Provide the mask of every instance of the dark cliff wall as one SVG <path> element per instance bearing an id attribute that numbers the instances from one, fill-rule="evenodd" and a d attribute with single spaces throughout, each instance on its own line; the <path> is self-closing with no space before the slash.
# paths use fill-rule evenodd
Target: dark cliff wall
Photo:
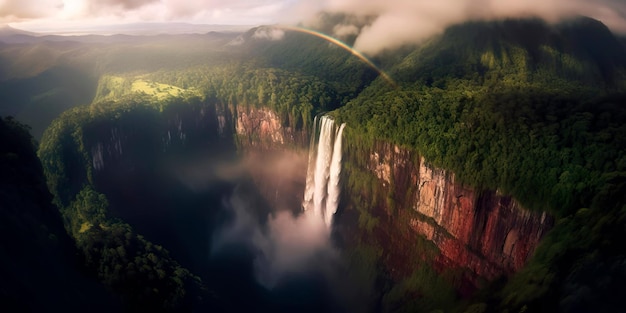
<path id="1" fill-rule="evenodd" d="M 227 106 L 206 102 L 197 102 L 168 106 L 161 113 L 151 109 L 139 108 L 116 119 L 101 119 L 91 122 L 85 128 L 85 146 L 91 154 L 91 160 L 93 168 L 98 171 L 112 165 L 130 168 L 152 166 L 154 164 L 142 164 L 146 160 L 153 159 L 153 154 L 175 154 L 182 151 L 186 153 L 209 151 L 213 155 L 225 155 L 234 153 L 232 112 Z"/>

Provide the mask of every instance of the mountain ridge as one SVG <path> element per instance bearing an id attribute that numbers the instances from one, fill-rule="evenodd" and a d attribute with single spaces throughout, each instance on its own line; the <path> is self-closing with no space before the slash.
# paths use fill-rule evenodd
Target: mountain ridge
<path id="1" fill-rule="evenodd" d="M 398 81 L 417 82 L 430 84 L 439 78 L 451 75 L 458 77 L 476 75 L 483 76 L 492 70 L 518 75 L 522 74 L 521 79 L 531 80 L 538 78 L 533 76 L 549 75 L 596 85 L 603 83 L 612 85 L 624 79 L 626 64 L 626 49 L 605 25 L 596 20 L 581 17 L 552 25 L 540 19 L 511 19 L 496 21 L 476 21 L 450 26 L 443 34 L 434 37 L 405 57 L 401 63 L 390 70 L 391 76 L 397 76 Z"/>

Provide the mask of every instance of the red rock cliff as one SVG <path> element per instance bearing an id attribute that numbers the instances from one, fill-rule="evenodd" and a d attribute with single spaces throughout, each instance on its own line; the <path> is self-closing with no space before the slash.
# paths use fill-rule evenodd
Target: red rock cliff
<path id="1" fill-rule="evenodd" d="M 298 130 L 288 126 L 284 126 L 283 122 L 277 114 L 270 109 L 240 106 L 236 108 L 235 132 L 239 137 L 240 144 L 245 148 L 254 148 L 264 150 L 282 150 L 289 147 L 307 147 L 308 139 L 308 135 L 306 130 Z"/>
<path id="2" fill-rule="evenodd" d="M 369 156 L 366 167 L 379 179 L 382 188 L 394 193 L 396 206 L 417 211 L 419 218 L 409 218 L 410 228 L 416 233 L 435 243 L 441 253 L 438 259 L 439 264 L 445 267 L 460 267 L 470 270 L 475 276 L 491 280 L 501 275 L 516 272 L 524 266 L 543 237 L 553 224 L 553 219 L 545 213 L 529 211 L 509 196 L 500 195 L 494 191 L 476 191 L 456 182 L 454 174 L 447 171 L 430 166 L 424 159 L 405 149 L 388 144 L 378 144 Z"/>

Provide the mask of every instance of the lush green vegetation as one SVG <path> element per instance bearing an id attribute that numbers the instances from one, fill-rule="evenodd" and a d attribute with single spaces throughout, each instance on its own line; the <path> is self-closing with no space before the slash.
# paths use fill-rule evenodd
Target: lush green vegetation
<path id="1" fill-rule="evenodd" d="M 167 101 L 159 101 L 154 98 L 136 94 L 120 100 L 97 103 L 91 106 L 78 107 L 66 112 L 49 127 L 42 140 L 39 153 L 54 200 L 60 209 L 67 229 L 84 255 L 87 268 L 107 286 L 121 296 L 124 304 L 130 310 L 188 311 L 201 305 L 211 305 L 214 301 L 199 278 L 180 266 L 163 247 L 153 244 L 133 230 L 129 224 L 110 215 L 107 198 L 96 190 L 94 184 L 94 167 L 90 150 L 96 125 L 103 123 L 112 126 L 133 128 L 153 140 L 136 139 L 139 144 L 133 148 L 146 157 L 159 151 L 159 138 L 161 134 L 157 127 L 163 123 L 159 118 L 161 112 L 167 112 L 171 105 L 192 107 L 201 105 L 198 98 L 181 99 L 173 97 Z"/>
<path id="2" fill-rule="evenodd" d="M 335 107 L 343 104 L 357 95 L 379 74 L 353 55 L 337 46 L 317 37 L 307 34 L 287 30 L 283 37 L 280 41 L 254 40 L 254 33 L 258 30 L 262 31 L 263 27 L 257 29 L 253 29 L 244 35 L 245 41 L 242 48 L 248 51 L 248 55 L 254 58 L 263 67 L 276 68 L 303 75 L 316 77 L 327 84 L 336 92 L 336 96 L 332 99 Z M 328 20 L 325 24 L 331 28 L 325 32 L 331 34 L 334 21 Z M 322 24 L 320 28 L 326 28 Z"/>
<path id="3" fill-rule="evenodd" d="M 497 283 L 489 290 L 494 292 L 486 297 L 492 301 L 492 311 L 508 308 L 514 311 L 573 311 L 578 310 L 604 312 L 612 312 L 624 306 L 619 295 L 625 286 L 626 278 L 626 256 L 621 239 L 626 233 L 626 208 L 623 204 L 624 197 L 622 189 L 621 196 L 610 201 L 621 200 L 620 204 L 608 204 L 590 209 L 584 208 L 572 215 L 560 220 L 555 228 L 544 240 L 530 264 L 514 277 L 500 290 L 501 285 Z M 620 188 L 624 188 L 623 181 Z"/>
<path id="4" fill-rule="evenodd" d="M 88 279 L 83 270 L 81 258 L 76 255 L 76 250 L 71 239 L 64 230 L 59 211 L 51 202 L 52 198 L 46 186 L 42 168 L 35 152 L 36 144 L 31 136 L 27 127 L 10 117 L 0 118 L 0 198 L 0 235 L 3 239 L 0 248 L 0 297 L 4 310 L 33 311 L 44 311 L 49 310 L 64 311 L 95 310 L 100 311 L 115 310 L 117 305 L 115 300 L 93 280 Z"/>
<path id="5" fill-rule="evenodd" d="M 136 76 L 157 71 L 170 71 L 188 68 L 212 66 L 230 63 L 239 58 L 243 51 L 225 51 L 224 46 L 238 34 L 213 33 L 205 35 L 181 36 L 99 36 L 57 37 L 53 36 L 42 39 L 33 38 L 31 42 L 20 44 L 0 44 L 0 100 L 0 115 L 10 115 L 31 126 L 33 135 L 38 141 L 50 123 L 64 111 L 80 105 L 90 104 L 95 98 L 100 78 L 108 76 Z M 151 93 L 149 86 L 139 84 L 135 87 Z"/>
<path id="6" fill-rule="evenodd" d="M 595 195 L 605 187 L 608 179 L 625 170 L 626 162 L 623 139 L 626 129 L 623 124 L 625 96 L 609 96 L 596 100 L 582 100 L 546 92 L 539 88 L 493 92 L 470 87 L 471 97 L 464 96 L 465 87 L 454 89 L 425 89 L 421 91 L 392 91 L 379 97 L 356 100 L 341 110 L 340 116 L 354 127 L 353 131 L 372 138 L 382 138 L 404 146 L 413 147 L 435 165 L 453 170 L 463 182 L 479 188 L 492 189 L 498 188 L 504 193 L 513 195 L 529 208 L 550 211 L 557 214 L 567 214 L 582 206 L 588 206 Z"/>
<path id="7" fill-rule="evenodd" d="M 504 193 L 513 195 L 529 208 L 537 210 L 548 210 L 556 214 L 567 214 L 591 203 L 592 198 L 604 188 L 608 178 L 625 170 L 626 162 L 624 136 L 626 129 L 623 124 L 625 96 L 615 91 L 624 83 L 624 67 L 612 69 L 613 84 L 601 78 L 602 64 L 596 64 L 586 77 L 571 76 L 571 72 L 552 70 L 554 60 L 574 62 L 581 68 L 593 67 L 589 56 L 576 58 L 567 50 L 534 57 L 531 49 L 523 45 L 523 38 L 488 36 L 504 40 L 497 48 L 475 44 L 467 32 L 475 33 L 471 25 L 450 30 L 441 38 L 420 50 L 421 54 L 409 57 L 396 69 L 398 77 L 406 77 L 398 90 L 390 90 L 382 83 L 365 91 L 338 112 L 338 116 L 364 137 L 382 139 L 417 150 L 435 165 L 452 170 L 463 182 L 479 188 L 498 189 Z M 540 22 L 525 22 L 526 24 L 498 28 L 492 31 L 515 30 L 514 26 L 525 29 L 524 36 L 535 38 L 536 32 L 549 32 L 548 28 Z M 490 55 L 489 62 L 497 65 L 485 67 L 485 55 Z M 546 49 L 550 41 L 541 44 Z M 535 33 L 530 26 L 539 28 Z M 599 59 L 604 63 L 612 60 Z"/>
<path id="8" fill-rule="evenodd" d="M 164 100 L 170 97 L 180 97 L 186 95 L 194 95 L 193 91 L 180 88 L 175 86 L 144 80 L 142 76 L 134 77 L 127 77 L 106 75 L 100 78 L 94 102 L 101 102 L 108 99 L 113 100 L 118 99 L 126 95 L 136 93 L 142 93 L 156 98 L 160 100 Z"/>
<path id="9" fill-rule="evenodd" d="M 173 72 L 162 72 L 149 75 L 152 80 L 184 88 L 193 88 L 210 100 L 231 105 L 261 107 L 268 107 L 279 114 L 284 124 L 298 129 L 307 128 L 317 113 L 334 109 L 336 105 L 337 92 L 326 83 L 318 78 L 275 68 L 256 67 L 252 64 L 233 64 L 225 67 L 204 67 Z"/>
<path id="10" fill-rule="evenodd" d="M 608 312 L 620 307 L 611 291 L 624 289 L 623 275 L 626 252 L 617 242 L 626 234 L 624 219 L 624 199 L 626 116 L 624 49 L 604 26 L 594 21 L 583 19 L 552 28 L 540 21 L 506 21 L 499 23 L 472 23 L 452 28 L 408 56 L 391 71 L 401 86 L 393 91 L 382 81 L 377 81 L 334 114 L 351 127 L 346 131 L 347 138 L 362 138 L 362 146 L 374 147 L 376 140 L 382 140 L 414 149 L 435 165 L 453 171 L 461 182 L 479 189 L 497 189 L 518 199 L 529 209 L 549 211 L 558 217 L 557 225 L 544 241 L 528 266 L 509 281 L 496 282 L 467 310 L 480 312 L 503 311 L 567 311 L 582 307 Z"/>

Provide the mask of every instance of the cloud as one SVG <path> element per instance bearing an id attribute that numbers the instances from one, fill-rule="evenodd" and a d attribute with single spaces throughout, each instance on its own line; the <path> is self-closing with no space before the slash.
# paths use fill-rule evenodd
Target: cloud
<path id="1" fill-rule="evenodd" d="M 158 0 L 99 0 L 95 1 L 91 0 L 93 1 L 89 1 L 90 7 L 95 8 L 119 8 L 123 10 L 132 10 L 140 8 L 151 3 L 158 3 Z"/>
<path id="2" fill-rule="evenodd" d="M 334 26 L 333 31 L 333 35 L 336 37 L 341 38 L 353 35 L 357 35 L 360 31 L 359 27 L 355 25 L 351 24 L 339 24 Z"/>
<path id="3" fill-rule="evenodd" d="M 10 20 L 16 20 L 28 18 L 28 19 L 45 17 L 58 12 L 63 9 L 63 1 L 59 0 L 51 1 L 25 0 L 18 1 L 12 0 L 0 0 L 0 18 L 4 18 Z"/>
<path id="4" fill-rule="evenodd" d="M 372 23 L 361 29 L 355 44 L 356 49 L 373 56 L 385 49 L 394 49 L 406 44 L 417 43 L 433 35 L 440 33 L 448 26 L 470 20 L 484 20 L 534 16 L 543 18 L 550 22 L 555 22 L 561 19 L 578 15 L 588 16 L 601 20 L 615 32 L 626 33 L 626 3 L 622 0 L 440 0 L 436 1 L 428 0 L 328 0 L 324 1 L 304 0 L 294 10 L 308 13 L 314 8 L 328 12 L 376 17 Z M 312 19 L 314 15 L 310 14 L 304 19 Z"/>
<path id="5" fill-rule="evenodd" d="M 256 30 L 252 37 L 256 39 L 265 39 L 273 41 L 281 40 L 284 36 L 284 30 L 278 28 L 270 27 L 261 27 Z"/>

